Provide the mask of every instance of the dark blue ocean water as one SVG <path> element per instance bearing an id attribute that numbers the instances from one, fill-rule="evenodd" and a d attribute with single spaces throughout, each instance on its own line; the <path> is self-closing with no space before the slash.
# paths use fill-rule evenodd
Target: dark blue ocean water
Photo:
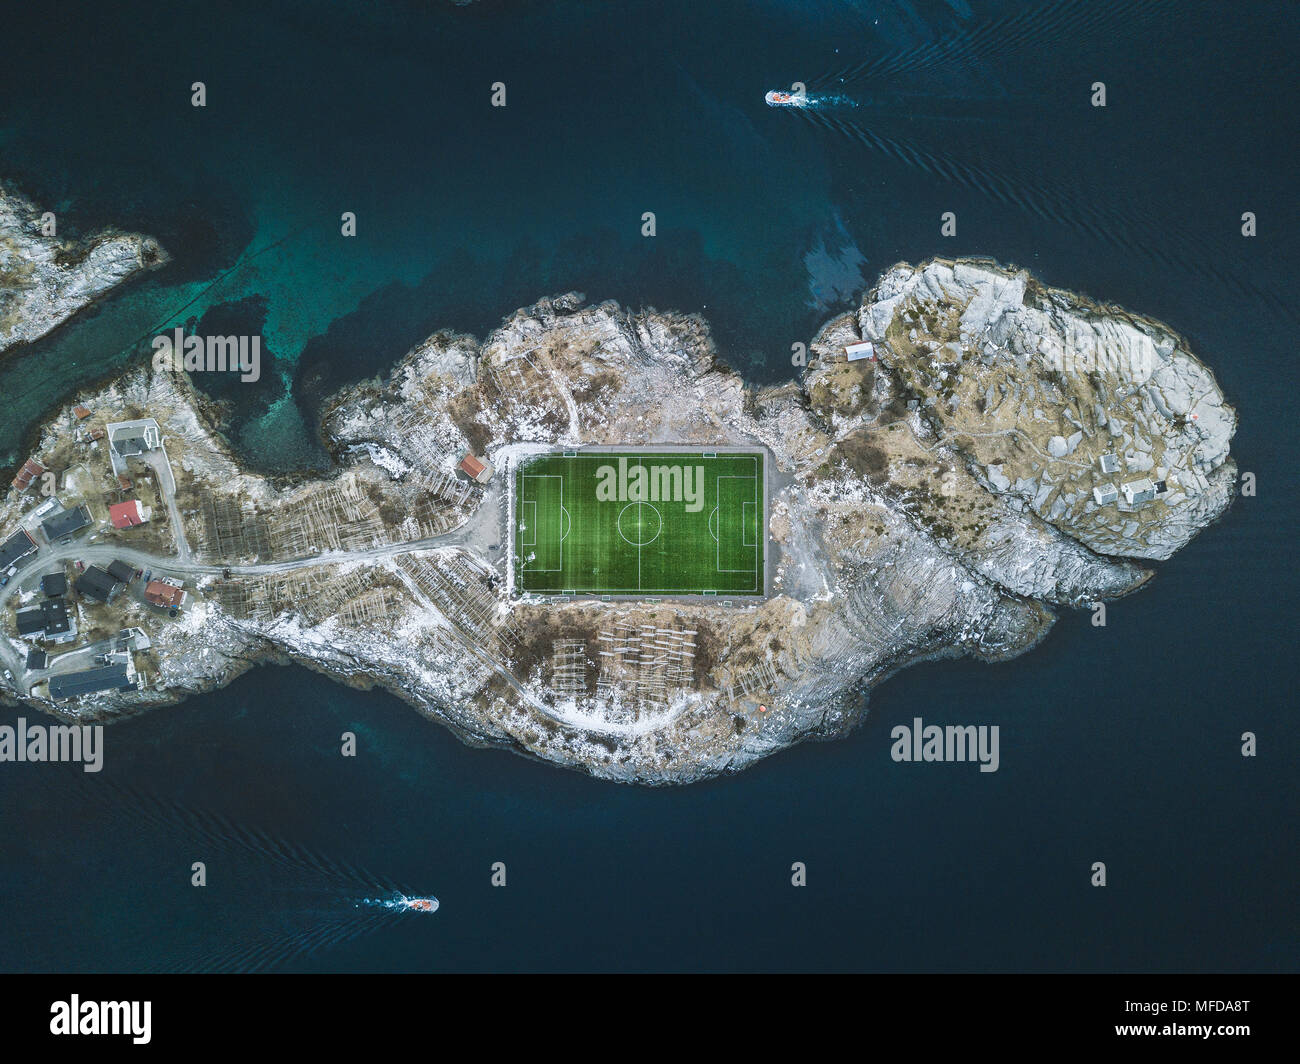
<path id="1" fill-rule="evenodd" d="M 352 692 L 301 669 L 261 668 L 220 693 L 111 728 L 101 777 L 14 764 L 0 770 L 0 969 L 114 969 L 256 963 L 258 946 L 319 945 L 284 962 L 300 969 L 1293 969 L 1297 966 L 1294 607 L 1294 331 L 1296 114 L 1293 8 L 1147 3 L 558 2 L 459 7 L 426 2 L 43 5 L 5 15 L 11 42 L 0 78 L 0 173 L 80 232 L 115 223 L 159 235 L 175 261 L 0 368 L 0 457 L 15 458 L 35 418 L 78 386 L 141 354 L 140 336 L 208 314 L 262 331 L 276 371 L 235 410 L 230 435 L 267 469 L 319 464 L 315 404 L 340 384 L 379 372 L 436 327 L 483 332 L 516 307 L 557 290 L 706 314 L 725 359 L 758 382 L 789 377 L 788 350 L 892 263 L 941 253 L 986 255 L 1171 323 L 1213 369 L 1242 417 L 1233 452 L 1260 485 L 1097 628 L 1067 615 L 1044 646 L 1012 664 L 939 663 L 908 670 L 874 692 L 868 721 L 847 740 L 789 750 L 734 778 L 671 791 L 614 787 L 499 752 L 470 750 L 387 694 Z M 1001 726 L 1001 770 L 890 762 L 889 728 L 914 718 Z M 342 942 L 365 876 L 440 897 L 437 916 L 378 921 Z M 762 91 L 798 80 L 853 100 L 813 118 L 764 107 Z M 361 757 L 337 756 L 342 731 L 358 733 Z M 343 210 L 358 213 L 358 238 L 337 236 Z M 1258 758 L 1238 755 L 1243 730 L 1259 734 Z M 789 886 L 791 862 L 807 862 L 809 886 Z M 188 106 L 193 81 L 206 81 L 208 108 Z M 1096 860 L 1109 866 L 1105 890 L 1087 885 Z M 487 105 L 494 81 L 507 83 L 507 108 Z M 196 860 L 208 862 L 208 887 L 188 885 Z M 942 212 L 956 212 L 958 237 L 940 237 Z M 1259 236 L 1240 236 L 1242 212 L 1256 212 Z M 507 862 L 508 887 L 488 885 L 496 860 Z M 658 236 L 640 237 L 642 212 L 656 212 Z M 1088 105 L 1094 81 L 1107 83 L 1107 107 Z"/>

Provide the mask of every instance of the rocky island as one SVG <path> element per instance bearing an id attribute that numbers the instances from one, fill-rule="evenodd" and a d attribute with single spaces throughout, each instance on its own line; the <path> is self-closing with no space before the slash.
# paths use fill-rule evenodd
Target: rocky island
<path id="1" fill-rule="evenodd" d="M 1236 419 L 1211 374 L 1173 330 L 1155 321 L 1041 284 L 1024 271 L 974 259 L 893 266 L 856 309 L 824 323 L 796 382 L 753 388 L 723 364 L 700 317 L 586 303 L 572 293 L 517 311 L 486 339 L 438 332 L 402 358 L 386 377 L 352 386 L 327 403 L 320 430 L 338 465 L 332 476 L 283 484 L 248 469 L 232 451 L 182 366 L 144 364 L 52 415 L 0 508 L 0 646 L 6 695 L 73 723 L 119 718 L 219 688 L 260 662 L 296 662 L 357 686 L 382 686 L 472 744 L 505 748 L 616 781 L 680 784 L 734 771 L 803 739 L 843 736 L 866 715 L 868 690 L 905 665 L 938 657 L 1013 658 L 1043 639 L 1058 612 L 1125 595 L 1229 505 L 1237 474 L 1228 450 Z M 527 590 L 520 573 L 537 560 L 535 513 L 515 499 L 520 473 L 538 454 L 580 456 L 600 448 L 760 454 L 765 508 L 750 509 L 766 571 L 757 594 L 605 594 Z M 43 315 L 25 299 L 7 311 L 37 323 Z"/>

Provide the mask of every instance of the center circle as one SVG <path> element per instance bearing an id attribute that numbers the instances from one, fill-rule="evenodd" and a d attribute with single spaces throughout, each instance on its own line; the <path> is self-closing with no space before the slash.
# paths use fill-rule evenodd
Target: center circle
<path id="1" fill-rule="evenodd" d="M 618 520 L 618 532 L 629 544 L 640 547 L 650 544 L 659 536 L 662 524 L 659 513 L 653 505 L 641 502 L 628 504 L 621 510 Z"/>

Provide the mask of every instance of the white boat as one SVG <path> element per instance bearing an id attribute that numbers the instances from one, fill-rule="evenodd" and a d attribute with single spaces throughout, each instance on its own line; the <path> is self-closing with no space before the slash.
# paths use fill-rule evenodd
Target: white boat
<path id="1" fill-rule="evenodd" d="M 766 92 L 764 99 L 769 106 L 800 107 L 805 107 L 807 103 L 807 96 L 803 93 L 792 93 L 775 90 Z"/>
<path id="2" fill-rule="evenodd" d="M 390 898 L 366 898 L 357 904 L 376 906 L 399 912 L 434 913 L 440 908 L 438 898 L 431 896 L 424 897 L 410 896 L 395 892 Z"/>
<path id="3" fill-rule="evenodd" d="M 440 907 L 437 899 L 433 897 L 413 897 L 399 896 L 394 900 L 397 907 L 406 911 L 429 913 L 435 912 Z"/>

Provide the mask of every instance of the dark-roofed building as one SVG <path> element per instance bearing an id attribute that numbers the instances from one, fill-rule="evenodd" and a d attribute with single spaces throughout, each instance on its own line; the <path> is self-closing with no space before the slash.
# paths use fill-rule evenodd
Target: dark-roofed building
<path id="1" fill-rule="evenodd" d="M 148 449 L 144 435 L 124 435 L 113 437 L 112 446 L 117 454 L 123 457 L 129 457 L 141 455 Z"/>
<path id="2" fill-rule="evenodd" d="M 28 671 L 42 670 L 46 668 L 48 663 L 48 656 L 45 651 L 38 649 L 33 649 L 27 654 L 26 667 Z"/>
<path id="3" fill-rule="evenodd" d="M 16 615 L 19 636 L 43 636 L 52 642 L 66 642 L 75 637 L 76 633 L 68 609 L 63 601 L 55 599 L 45 601 L 39 606 L 20 611 Z"/>
<path id="4" fill-rule="evenodd" d="M 131 566 L 120 560 L 115 560 L 107 567 L 107 571 L 112 578 L 119 583 L 125 584 L 130 582 L 133 579 L 135 571 Z"/>
<path id="5" fill-rule="evenodd" d="M 56 598 L 66 595 L 67 591 L 67 579 L 64 572 L 49 573 L 42 577 L 40 586 L 42 591 L 47 597 Z"/>
<path id="6" fill-rule="evenodd" d="M 83 505 L 71 510 L 67 510 L 47 519 L 42 523 L 41 528 L 51 543 L 65 536 L 79 531 L 92 523 L 91 515 L 87 507 Z"/>
<path id="7" fill-rule="evenodd" d="M 65 642 L 74 637 L 76 633 L 71 616 L 64 601 L 60 599 L 48 599 L 40 605 L 45 621 L 45 635 L 47 639 L 56 642 Z"/>
<path id="8" fill-rule="evenodd" d="M 0 545 L 0 571 L 6 570 L 12 566 L 18 561 L 37 550 L 37 545 L 30 535 L 24 530 L 18 530 Z"/>
<path id="9" fill-rule="evenodd" d="M 150 417 L 107 425 L 109 444 L 109 456 L 114 474 L 120 476 L 128 473 L 127 460 L 134 457 L 140 457 L 161 446 L 161 433 L 156 421 Z"/>
<path id="10" fill-rule="evenodd" d="M 93 566 L 86 569 L 77 579 L 74 584 L 74 588 L 80 595 L 106 604 L 116 592 L 119 583 L 106 571 L 98 567 Z"/>
<path id="11" fill-rule="evenodd" d="M 50 694 L 53 699 L 61 701 L 107 691 L 126 691 L 134 689 L 136 685 L 128 674 L 128 666 L 124 661 L 80 672 L 59 675 L 50 678 L 49 683 Z"/>

